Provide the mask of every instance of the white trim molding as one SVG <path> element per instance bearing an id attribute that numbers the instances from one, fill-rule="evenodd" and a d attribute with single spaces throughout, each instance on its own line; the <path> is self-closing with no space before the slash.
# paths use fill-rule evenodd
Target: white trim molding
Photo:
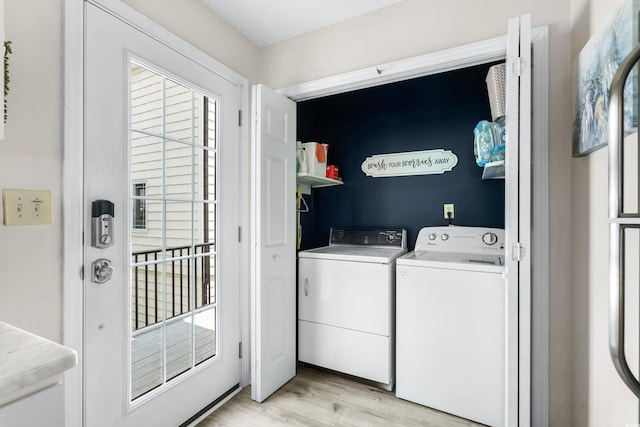
<path id="1" fill-rule="evenodd" d="M 63 344 L 77 351 L 77 366 L 65 372 L 64 380 L 65 398 L 65 425 L 69 427 L 83 427 L 83 367 L 84 363 L 83 342 L 83 304 L 84 300 L 82 270 L 83 266 L 83 228 L 77 224 L 83 224 L 83 136 L 84 132 L 83 121 L 83 85 L 84 65 L 83 56 L 84 8 L 82 0 L 64 0 L 64 126 L 63 175 L 62 179 L 63 191 L 63 271 L 62 302 Z"/>
<path id="2" fill-rule="evenodd" d="M 276 91 L 295 101 L 302 101 L 400 81 L 444 72 L 504 59 L 506 55 L 506 35 L 490 39 L 397 61 L 369 67 L 337 75 L 297 84 L 280 89 Z"/>

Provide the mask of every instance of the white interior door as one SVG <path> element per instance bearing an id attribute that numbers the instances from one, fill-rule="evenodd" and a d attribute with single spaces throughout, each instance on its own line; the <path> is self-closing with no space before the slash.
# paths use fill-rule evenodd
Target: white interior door
<path id="1" fill-rule="evenodd" d="M 85 3 L 85 154 L 84 199 L 85 203 L 84 398 L 84 425 L 153 426 L 179 426 L 227 392 L 239 388 L 241 368 L 239 356 L 240 328 L 238 215 L 238 166 L 240 87 L 215 73 L 205 62 L 196 62 L 167 44 L 94 4 Z M 91 240 L 92 201 L 107 200 L 114 204 L 111 237 L 102 240 L 108 247 L 94 247 Z M 109 263 L 97 276 L 91 264 L 100 259 Z"/>
<path id="2" fill-rule="evenodd" d="M 508 24 L 508 33 L 506 67 L 506 137 L 506 215 L 505 219 L 506 237 L 506 343 L 506 386 L 505 426 L 530 425 L 531 371 L 530 343 L 531 339 L 531 217 L 532 202 L 531 179 L 531 33 L 530 15 L 525 15 L 510 20 Z"/>
<path id="3" fill-rule="evenodd" d="M 252 322 L 252 399 L 261 402 L 292 378 L 296 372 L 296 298 L 295 249 L 296 239 L 295 208 L 296 164 L 295 160 L 296 106 L 294 102 L 262 85 L 254 86 L 252 95 L 255 118 L 253 125 L 253 187 L 254 207 L 252 220 L 255 237 L 252 264 L 254 268 L 252 280 L 252 311 L 254 315 Z"/>

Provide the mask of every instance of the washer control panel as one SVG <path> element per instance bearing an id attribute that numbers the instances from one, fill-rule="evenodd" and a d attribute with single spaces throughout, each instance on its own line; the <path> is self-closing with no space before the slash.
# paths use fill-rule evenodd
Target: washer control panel
<path id="1" fill-rule="evenodd" d="M 504 230 L 496 228 L 478 227 L 448 226 L 440 226 L 436 227 L 425 227 L 421 229 L 416 240 L 415 251 L 433 251 L 471 253 L 490 253 L 498 255 L 504 254 Z"/>
<path id="2" fill-rule="evenodd" d="M 498 236 L 493 232 L 487 232 L 482 235 L 482 241 L 487 245 L 495 245 L 498 241 Z"/>

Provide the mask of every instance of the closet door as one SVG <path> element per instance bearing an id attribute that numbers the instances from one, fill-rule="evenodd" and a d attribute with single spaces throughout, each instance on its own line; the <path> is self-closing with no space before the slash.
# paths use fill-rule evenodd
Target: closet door
<path id="1" fill-rule="evenodd" d="M 295 208 L 296 162 L 295 158 L 296 114 L 296 103 L 262 85 L 253 87 L 252 99 L 255 115 L 252 129 L 253 141 L 252 154 L 253 190 L 252 228 L 255 232 L 252 256 L 252 314 L 252 399 L 261 402 L 292 378 L 296 372 L 296 302 L 295 247 L 296 243 Z"/>
<path id="2" fill-rule="evenodd" d="M 531 132 L 531 63 L 532 55 L 530 14 L 509 20 L 508 26 L 508 39 L 506 65 L 506 133 L 507 137 L 505 166 L 506 170 L 506 214 L 505 218 L 506 240 L 506 343 L 506 386 L 505 425 L 514 426 L 523 426 L 530 425 L 531 415 L 531 345 L 531 211 L 532 207 Z"/>

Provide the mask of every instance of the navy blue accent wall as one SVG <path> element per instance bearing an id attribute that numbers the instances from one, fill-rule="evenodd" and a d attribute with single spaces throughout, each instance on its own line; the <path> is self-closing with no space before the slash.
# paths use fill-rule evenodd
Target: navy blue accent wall
<path id="1" fill-rule="evenodd" d="M 345 185 L 312 190 L 312 196 L 304 196 L 312 211 L 301 214 L 303 230 L 302 249 L 328 245 L 330 227 L 377 228 L 404 228 L 408 229 L 409 249 L 413 248 L 418 231 L 424 226 L 447 225 L 443 215 L 443 203 L 455 203 L 454 225 L 504 227 L 505 204 L 504 180 L 481 180 L 482 169 L 476 165 L 473 150 L 473 130 L 478 121 L 491 118 L 485 79 L 490 63 L 464 69 L 297 103 L 297 136 L 300 141 L 315 141 L 329 144 L 328 162 L 337 165 Z M 366 176 L 360 166 L 368 155 L 435 149 L 453 150 L 459 159 L 453 171 L 438 175 L 375 178 Z"/>

